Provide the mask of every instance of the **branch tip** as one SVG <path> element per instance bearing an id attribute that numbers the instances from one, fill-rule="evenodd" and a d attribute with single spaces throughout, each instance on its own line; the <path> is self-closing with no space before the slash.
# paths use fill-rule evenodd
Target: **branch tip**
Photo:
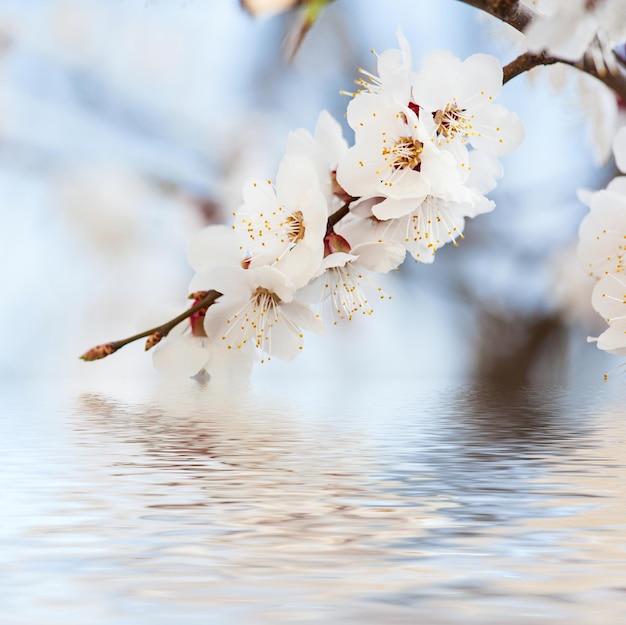
<path id="1" fill-rule="evenodd" d="M 157 330 L 147 338 L 145 345 L 145 351 L 149 350 L 159 343 L 166 335 L 166 334 L 159 330 Z"/>
<path id="2" fill-rule="evenodd" d="M 98 345 L 92 348 L 79 357 L 81 359 L 88 362 L 98 360 L 106 357 L 110 355 L 116 351 L 117 347 L 115 347 L 113 343 L 109 342 L 110 343 L 102 344 Z"/>

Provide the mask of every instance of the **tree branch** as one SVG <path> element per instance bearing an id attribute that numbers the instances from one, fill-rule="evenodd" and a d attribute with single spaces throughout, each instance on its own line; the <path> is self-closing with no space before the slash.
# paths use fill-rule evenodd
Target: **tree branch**
<path id="1" fill-rule="evenodd" d="M 626 101 L 626 69 L 620 61 L 620 57 L 613 52 L 616 62 L 612 64 L 616 71 L 612 72 L 607 71 L 606 65 L 599 64 L 594 61 L 594 54 L 590 53 L 595 43 L 582 59 L 576 62 L 569 61 L 541 53 L 537 54 L 527 53 L 523 54 L 504 68 L 504 83 L 520 74 L 540 65 L 548 65 L 560 62 L 571 66 L 590 75 L 599 80 L 615 92 L 621 99 Z M 523 6 L 516 0 L 457 0 L 463 3 L 483 11 L 510 25 L 522 33 L 537 15 L 534 11 Z"/>
<path id="2" fill-rule="evenodd" d="M 521 55 L 512 61 L 503 68 L 503 84 L 504 84 L 521 74 L 535 67 L 543 65 L 550 65 L 556 63 L 561 62 L 558 58 L 550 57 L 543 53 L 536 54 L 527 52 Z"/>
<path id="3" fill-rule="evenodd" d="M 516 29 L 521 32 L 527 27 L 536 15 L 533 11 L 520 4 L 517 0 L 458 0 L 483 11 L 512 26 Z"/>
<path id="4" fill-rule="evenodd" d="M 147 350 L 158 343 L 161 339 L 166 337 L 173 328 L 180 323 L 190 317 L 195 313 L 212 305 L 223 294 L 214 290 L 210 290 L 198 302 L 182 313 L 166 323 L 124 339 L 99 345 L 85 352 L 80 358 L 86 361 L 91 361 L 103 358 L 111 354 L 130 343 L 143 338 L 149 337 L 146 346 Z"/>
<path id="5" fill-rule="evenodd" d="M 196 313 L 213 305 L 222 294 L 215 290 L 209 290 L 193 306 L 164 324 L 139 333 L 124 339 L 98 345 L 92 348 L 79 357 L 83 360 L 92 361 L 101 359 L 110 355 L 126 345 L 143 338 L 147 338 L 146 350 L 150 349 L 166 337 L 173 328 Z M 350 205 L 356 198 L 350 198 L 342 207 L 329 216 L 327 223 L 327 230 L 331 230 L 336 224 L 348 214 Z"/>
<path id="6" fill-rule="evenodd" d="M 352 202 L 360 198 L 350 198 L 345 204 L 331 215 L 329 217 L 327 223 L 327 231 L 329 231 L 342 219 L 349 213 L 350 205 Z"/>

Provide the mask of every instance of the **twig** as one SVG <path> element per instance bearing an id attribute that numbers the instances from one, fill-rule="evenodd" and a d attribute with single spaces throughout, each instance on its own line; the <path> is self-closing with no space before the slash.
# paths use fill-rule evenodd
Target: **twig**
<path id="1" fill-rule="evenodd" d="M 606 66 L 600 66 L 594 61 L 594 54 L 585 54 L 580 61 L 574 62 L 542 54 L 524 53 L 505 67 L 504 83 L 522 73 L 540 65 L 548 65 L 560 62 L 569 65 L 594 77 L 613 90 L 621 99 L 626 101 L 626 69 L 614 52 L 609 52 L 615 56 L 615 63 L 610 63 L 611 67 L 616 67 L 614 72 L 606 71 Z M 517 0 L 458 0 L 465 4 L 475 7 L 489 14 L 523 32 L 538 15 L 533 11 L 520 4 Z M 595 41 L 590 48 L 591 49 L 596 45 Z"/>
<path id="2" fill-rule="evenodd" d="M 143 338 L 147 338 L 146 350 L 150 349 L 166 337 L 175 326 L 189 318 L 196 313 L 213 305 L 222 294 L 215 290 L 209 290 L 193 306 L 164 324 L 147 330 L 121 340 L 113 341 L 95 346 L 79 357 L 84 361 L 94 361 L 107 357 L 126 345 Z M 327 231 L 331 230 L 336 224 L 348 214 L 350 205 L 356 198 L 351 198 L 346 203 L 328 218 Z"/>
<path id="3" fill-rule="evenodd" d="M 145 331 L 124 339 L 99 345 L 85 352 L 80 358 L 86 361 L 91 361 L 103 358 L 113 353 L 128 344 L 143 338 L 150 337 L 146 346 L 146 350 L 155 345 L 163 338 L 167 336 L 174 327 L 197 312 L 212 305 L 223 294 L 214 290 L 210 290 L 198 302 L 182 313 L 164 324 Z"/>

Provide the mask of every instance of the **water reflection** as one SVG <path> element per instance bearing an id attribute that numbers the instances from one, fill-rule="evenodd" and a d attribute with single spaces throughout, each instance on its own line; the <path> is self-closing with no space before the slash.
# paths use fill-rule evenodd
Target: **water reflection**
<path id="1" fill-rule="evenodd" d="M 160 385 L 141 399 L 99 391 L 81 392 L 62 413 L 65 427 L 56 437 L 63 459 L 41 448 L 39 461 L 50 466 L 50 479 L 37 504 L 37 514 L 12 533 L 9 552 L 23 561 L 12 587 L 18 598 L 26 580 L 37 580 L 41 589 L 24 613 L 36 623 L 53 595 L 64 616 L 59 622 L 128 623 L 242 623 L 321 622 L 344 623 L 482 623 L 570 622 L 619 623 L 624 596 L 626 528 L 624 457 L 625 426 L 607 393 L 528 388 L 509 392 L 496 387 L 444 385 L 397 380 L 350 388 L 327 380 L 265 390 Z M 43 570 L 55 572 L 56 590 L 45 587 Z"/>

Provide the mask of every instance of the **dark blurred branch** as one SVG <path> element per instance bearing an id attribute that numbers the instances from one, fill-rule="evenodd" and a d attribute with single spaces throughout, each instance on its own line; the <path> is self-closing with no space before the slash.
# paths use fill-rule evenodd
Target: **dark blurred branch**
<path id="1" fill-rule="evenodd" d="M 595 41 L 581 60 L 574 62 L 546 55 L 541 53 L 537 54 L 526 53 L 517 58 L 504 68 L 504 83 L 536 66 L 563 63 L 569 65 L 594 77 L 602 82 L 616 93 L 621 99 L 626 101 L 626 71 L 619 55 L 611 51 L 603 52 L 614 57 L 608 62 L 598 62 L 598 45 Z M 458 0 L 479 9 L 510 25 L 522 33 L 537 15 L 534 11 L 519 4 L 517 0 Z"/>
<path id="2" fill-rule="evenodd" d="M 479 9 L 512 26 L 520 32 L 524 30 L 536 15 L 533 11 L 518 3 L 517 0 L 458 0 L 464 3 Z"/>
<path id="3" fill-rule="evenodd" d="M 533 382 L 541 363 L 549 356 L 551 360 L 551 379 L 543 381 L 557 382 L 562 369 L 565 355 L 565 328 L 562 320 L 557 314 L 534 314 L 526 315 L 494 310 L 478 305 L 480 323 L 473 368 L 477 379 L 488 379 L 507 387 L 515 387 Z"/>
<path id="4" fill-rule="evenodd" d="M 515 59 L 503 68 L 503 85 L 517 76 L 538 66 L 545 65 L 549 65 L 560 62 L 559 58 L 550 57 L 543 53 L 533 54 L 535 53 L 524 53 Z"/>

